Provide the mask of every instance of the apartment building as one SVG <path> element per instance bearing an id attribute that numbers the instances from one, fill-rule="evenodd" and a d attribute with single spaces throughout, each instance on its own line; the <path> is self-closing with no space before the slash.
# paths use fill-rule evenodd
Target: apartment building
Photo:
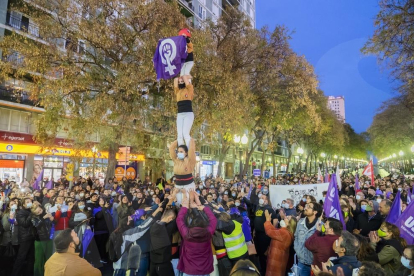
<path id="1" fill-rule="evenodd" d="M 345 115 L 345 98 L 342 96 L 334 97 L 336 96 L 328 96 L 328 105 L 329 109 L 333 111 L 336 115 L 338 120 L 339 120 L 344 123 L 345 123 L 346 118 Z"/>

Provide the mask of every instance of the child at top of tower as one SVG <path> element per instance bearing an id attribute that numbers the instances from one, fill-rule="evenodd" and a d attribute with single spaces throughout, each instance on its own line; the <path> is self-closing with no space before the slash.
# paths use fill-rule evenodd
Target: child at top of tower
<path id="1" fill-rule="evenodd" d="M 191 37 L 191 33 L 189 29 L 185 28 L 179 31 L 179 35 L 181 35 L 185 37 L 186 38 L 187 46 L 187 52 L 188 54 L 184 64 L 181 69 L 180 76 L 189 75 L 194 64 L 194 59 L 193 50 L 194 52 L 193 44 L 190 39 Z"/>

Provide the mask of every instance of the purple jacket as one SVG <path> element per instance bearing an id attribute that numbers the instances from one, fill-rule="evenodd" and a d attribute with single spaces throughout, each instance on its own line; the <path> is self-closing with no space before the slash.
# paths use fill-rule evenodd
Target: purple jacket
<path id="1" fill-rule="evenodd" d="M 180 250 L 180 258 L 177 267 L 179 271 L 192 275 L 203 275 L 212 273 L 214 271 L 213 264 L 213 255 L 211 245 L 211 240 L 216 228 L 217 220 L 212 212 L 208 207 L 204 208 L 204 212 L 208 217 L 210 223 L 207 228 L 202 228 L 198 227 L 188 228 L 185 224 L 184 218 L 188 211 L 187 207 L 182 207 L 177 217 L 177 226 L 182 237 L 182 242 Z"/>

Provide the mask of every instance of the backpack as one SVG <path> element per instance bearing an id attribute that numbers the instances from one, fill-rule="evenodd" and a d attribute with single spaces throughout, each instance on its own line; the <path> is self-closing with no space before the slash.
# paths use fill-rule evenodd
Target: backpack
<path id="1" fill-rule="evenodd" d="M 108 252 L 109 258 L 112 262 L 116 262 L 120 259 L 122 255 L 121 252 L 121 248 L 123 241 L 123 237 L 119 227 L 113 231 L 110 235 L 108 245 Z"/>

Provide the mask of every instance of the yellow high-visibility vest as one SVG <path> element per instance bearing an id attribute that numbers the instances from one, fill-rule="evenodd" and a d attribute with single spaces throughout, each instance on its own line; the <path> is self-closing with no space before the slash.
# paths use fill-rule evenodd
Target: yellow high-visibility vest
<path id="1" fill-rule="evenodd" d="M 243 256 L 248 250 L 248 248 L 245 242 L 245 237 L 242 230 L 242 224 L 234 220 L 233 221 L 235 225 L 235 228 L 232 233 L 228 235 L 224 233 L 222 233 L 224 240 L 225 246 L 227 250 L 227 254 L 230 259 L 234 259 Z"/>

